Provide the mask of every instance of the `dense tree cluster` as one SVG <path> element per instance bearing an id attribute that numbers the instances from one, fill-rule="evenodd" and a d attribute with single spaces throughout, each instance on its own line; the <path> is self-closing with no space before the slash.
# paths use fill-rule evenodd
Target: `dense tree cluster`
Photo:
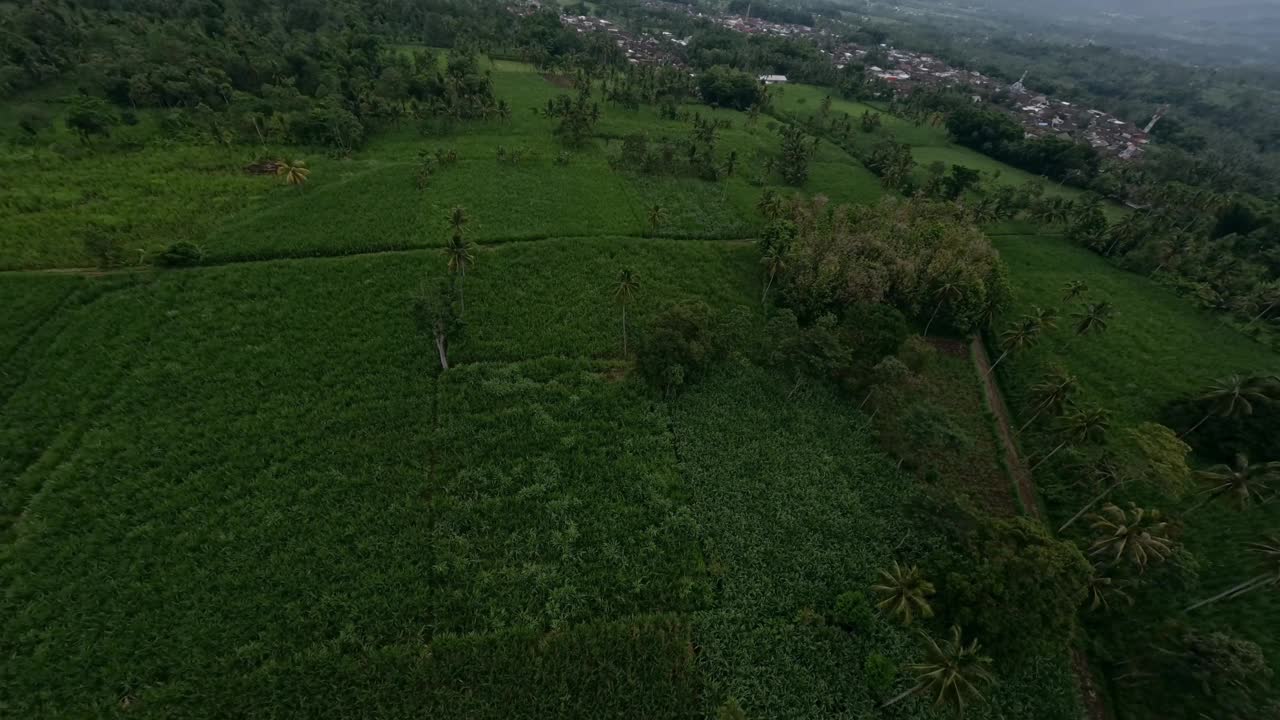
<path id="1" fill-rule="evenodd" d="M 809 201 L 798 199 L 788 203 L 778 216 L 795 225 L 795 236 L 786 249 L 788 259 L 787 270 L 781 281 L 782 302 L 804 318 L 813 318 L 858 303 L 890 303 L 910 317 L 924 318 L 935 312 L 937 323 L 963 333 L 982 326 L 1007 302 L 1009 294 L 1005 268 L 987 238 L 954 206 L 919 200 L 886 200 L 874 206 L 833 206 L 820 199 Z"/>

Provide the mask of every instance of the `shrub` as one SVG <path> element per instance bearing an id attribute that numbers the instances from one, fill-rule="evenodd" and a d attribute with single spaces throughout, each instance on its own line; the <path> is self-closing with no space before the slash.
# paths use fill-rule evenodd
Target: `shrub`
<path id="1" fill-rule="evenodd" d="M 93 226 L 86 233 L 84 237 L 84 246 L 86 254 L 91 258 L 99 268 L 110 268 L 124 264 L 126 257 L 126 248 L 119 232 L 112 228 L 97 226 Z"/>
<path id="2" fill-rule="evenodd" d="M 865 658 L 863 666 L 864 675 L 869 690 L 875 698 L 882 699 L 888 695 L 891 689 L 897 673 L 897 668 L 893 662 L 886 657 L 878 653 L 872 653 Z"/>
<path id="3" fill-rule="evenodd" d="M 833 620 L 836 625 L 855 633 L 864 633 L 869 632 L 875 620 L 873 609 L 865 594 L 859 591 L 848 591 L 837 597 L 833 616 Z"/>
<path id="4" fill-rule="evenodd" d="M 170 267 L 183 267 L 199 265 L 204 260 L 204 251 L 197 245 L 188 241 L 179 241 L 166 248 L 158 257 L 160 264 Z"/>
<path id="5" fill-rule="evenodd" d="M 898 354 L 899 359 L 914 373 L 919 374 L 928 369 L 932 364 L 937 354 L 936 348 L 924 337 L 917 335 L 913 335 L 904 342 Z"/>

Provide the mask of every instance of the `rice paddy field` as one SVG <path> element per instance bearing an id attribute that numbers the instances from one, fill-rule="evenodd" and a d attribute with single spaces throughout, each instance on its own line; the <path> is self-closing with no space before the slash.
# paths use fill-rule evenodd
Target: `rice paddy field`
<path id="1" fill-rule="evenodd" d="M 620 137 L 637 130 L 684 135 L 686 125 L 608 106 L 592 141 L 561 166 L 549 121 L 528 112 L 563 90 L 525 65 L 494 63 L 495 90 L 515 108 L 511 122 L 465 125 L 449 135 L 424 137 L 407 127 L 380 134 L 347 160 L 296 147 L 314 171 L 304 189 L 242 172 L 257 149 L 150 143 L 145 122 L 92 153 L 9 155 L 0 164 L 0 302 L 0 658 L 0 716 L 25 717 L 707 718 L 732 697 L 751 718 L 944 718 L 916 696 L 882 711 L 884 696 L 908 689 L 921 646 L 915 631 L 880 619 L 858 634 L 826 622 L 841 592 L 866 588 L 892 561 L 920 562 L 940 541 L 930 519 L 916 512 L 921 485 L 882 450 L 859 408 L 820 387 L 793 395 L 788 380 L 734 359 L 676 400 L 656 396 L 621 357 L 619 315 L 609 284 L 625 266 L 642 280 L 628 319 L 637 333 L 669 304 L 698 299 L 720 314 L 760 315 L 758 187 L 739 174 L 718 183 L 617 172 L 607 162 Z M 1088 390 L 1134 419 L 1225 367 L 1255 368 L 1275 358 L 1149 285 L 1051 239 L 1001 237 L 1019 305 L 1047 303 L 1065 278 L 1083 274 L 1121 310 L 1103 342 L 1037 351 L 1067 353 Z M 466 280 L 466 329 L 444 374 L 411 315 L 414 292 L 445 275 L 446 210 L 465 205 L 477 259 Z M 998 666 L 999 682 L 966 717 L 1075 720 L 1082 709 L 1065 656 Z M 996 484 L 972 495 L 1009 508 L 1013 488 L 1000 473 L 989 417 L 964 357 L 943 356 L 923 385 L 969 429 L 969 472 Z M 199 243 L 207 257 L 200 268 L 93 271 L 81 237 L 94 224 L 127 228 L 128 248 L 144 260 L 180 239 Z M 840 149 L 823 144 L 803 191 L 843 202 L 872 202 L 882 193 L 874 177 Z M 740 113 L 689 106 L 732 122 L 719 141 L 743 157 L 776 151 L 776 135 Z M 453 148 L 461 158 L 421 190 L 414 181 L 418 151 Z M 1015 406 L 1041 356 L 1011 361 L 1005 380 Z M 873 654 L 897 668 L 886 690 L 865 676 Z M 527 149 L 523 163 L 498 163 L 497 147 Z M 1257 607 L 1255 628 L 1275 627 L 1274 605 Z M 788 86 L 783 103 L 821 95 Z M 654 204 L 667 211 L 656 229 L 645 213 Z"/>

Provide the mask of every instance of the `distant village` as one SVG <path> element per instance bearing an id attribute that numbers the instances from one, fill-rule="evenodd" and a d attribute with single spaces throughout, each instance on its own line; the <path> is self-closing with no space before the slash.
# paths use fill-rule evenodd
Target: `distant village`
<path id="1" fill-rule="evenodd" d="M 878 48 L 839 42 L 836 35 L 825 29 L 733 15 L 707 15 L 687 5 L 655 0 L 646 0 L 641 4 L 650 9 L 689 14 L 737 32 L 811 40 L 839 68 L 863 60 L 872 53 L 877 63 L 866 67 L 866 75 L 885 81 L 900 94 L 908 94 L 918 88 L 965 87 L 974 102 L 1002 101 L 996 106 L 1004 108 L 1020 123 L 1028 137 L 1058 136 L 1089 144 L 1103 154 L 1125 160 L 1139 159 L 1150 140 L 1150 130 L 1163 114 L 1161 108 L 1144 129 L 1108 113 L 1039 94 L 1026 86 L 1026 77 L 1007 85 L 979 72 L 957 69 L 929 55 L 882 45 Z M 606 18 L 562 13 L 561 22 L 579 32 L 605 33 L 612 37 L 631 63 L 684 66 L 682 48 L 688 45 L 688 38 L 678 38 L 668 31 L 656 34 L 628 32 Z M 526 0 L 516 12 L 532 12 L 541 6 L 540 0 Z M 786 84 L 786 76 L 765 74 L 760 80 L 769 84 Z"/>

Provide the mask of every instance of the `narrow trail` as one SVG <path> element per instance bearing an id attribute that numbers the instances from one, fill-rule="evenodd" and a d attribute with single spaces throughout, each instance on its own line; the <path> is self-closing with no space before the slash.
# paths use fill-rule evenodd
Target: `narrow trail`
<path id="1" fill-rule="evenodd" d="M 154 265 L 142 265 L 104 269 L 95 267 L 67 267 L 0 270 L 0 277 L 19 275 L 72 275 L 95 277 L 155 272 L 181 272 L 237 265 L 285 261 L 302 261 L 382 256 L 387 255 L 439 252 L 444 245 L 427 245 L 423 246 L 371 248 L 362 250 L 336 250 L 292 255 L 288 254 L 259 257 L 228 257 L 224 259 L 214 259 L 198 265 L 182 267 L 169 267 Z M 682 236 L 608 233 L 608 234 L 517 236 L 473 241 L 478 250 L 494 249 L 505 246 L 550 241 L 564 241 L 613 238 L 639 240 L 733 244 L 739 245 L 755 242 L 757 237 L 724 236 L 708 235 L 702 236 L 690 235 Z"/>
<path id="2" fill-rule="evenodd" d="M 980 376 L 987 401 L 996 419 L 997 428 L 1003 449 L 1006 466 L 1013 478 L 1024 513 L 1040 522 L 1044 521 L 1032 474 L 1015 443 L 1010 414 L 1002 393 L 991 370 L 991 362 L 983 342 L 978 336 L 971 341 L 970 347 L 975 367 Z M 1077 647 L 1071 647 L 1071 663 L 1085 711 L 1084 720 L 1111 720 L 1111 714 L 1102 694 L 1099 689 L 1085 653 Z"/>

